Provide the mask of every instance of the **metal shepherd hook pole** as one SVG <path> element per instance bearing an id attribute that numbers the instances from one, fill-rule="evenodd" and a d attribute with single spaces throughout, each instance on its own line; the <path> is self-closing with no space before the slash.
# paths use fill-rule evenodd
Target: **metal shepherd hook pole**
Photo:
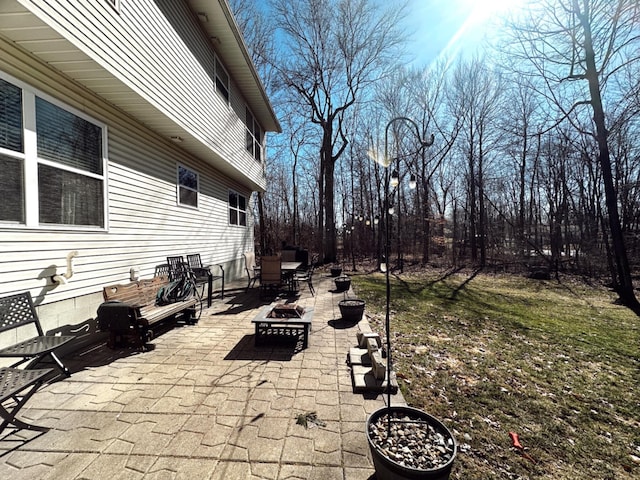
<path id="1" fill-rule="evenodd" d="M 414 121 L 407 117 L 399 116 L 391 119 L 386 126 L 385 131 L 385 138 L 384 161 L 389 163 L 385 169 L 385 180 L 384 189 L 385 193 L 384 214 L 386 219 L 385 228 L 385 250 L 384 250 L 386 289 L 386 301 L 385 324 L 386 346 L 387 363 L 386 370 L 387 384 L 386 388 L 387 396 L 387 406 L 389 410 L 387 414 L 387 436 L 389 437 L 391 433 L 391 417 L 390 413 L 391 401 L 391 375 L 392 361 L 390 335 L 390 303 L 391 295 L 389 254 L 390 256 L 390 207 L 391 209 L 389 188 L 390 182 L 389 168 L 392 162 L 389 160 L 388 151 L 388 135 L 390 126 L 395 122 L 402 121 L 409 123 L 415 130 L 416 136 L 420 143 L 422 149 L 432 145 L 434 141 L 433 133 L 427 141 L 422 140 L 419 127 Z"/>

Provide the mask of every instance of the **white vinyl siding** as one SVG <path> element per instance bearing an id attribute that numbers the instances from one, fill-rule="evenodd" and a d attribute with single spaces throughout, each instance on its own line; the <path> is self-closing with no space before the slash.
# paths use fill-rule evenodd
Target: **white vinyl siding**
<path id="1" fill-rule="evenodd" d="M 232 78 L 228 78 L 229 100 L 216 90 L 216 55 L 211 49 L 211 44 L 202 31 L 195 16 L 182 1 L 161 1 L 145 0 L 121 2 L 119 13 L 111 8 L 104 8 L 104 3 L 44 0 L 29 5 L 29 9 L 35 12 L 89 55 L 112 75 L 137 92 L 149 105 L 149 117 L 141 119 L 153 128 L 153 118 L 161 114 L 170 118 L 181 128 L 189 132 L 215 154 L 217 161 L 229 163 L 238 173 L 238 177 L 245 176 L 258 185 L 266 186 L 264 170 L 243 147 L 245 143 L 244 115 L 246 102 L 235 86 Z M 87 79 L 86 86 L 100 93 L 101 82 Z M 82 70 L 84 66 L 79 64 L 76 78 L 83 81 Z"/>
<path id="2" fill-rule="evenodd" d="M 89 296 L 99 303 L 104 285 L 128 282 L 130 267 L 138 268 L 143 279 L 153 275 L 155 265 L 166 262 L 166 256 L 200 253 L 206 264 L 224 264 L 228 280 L 243 274 L 240 269 L 242 253 L 254 247 L 253 228 L 231 228 L 228 223 L 228 193 L 231 188 L 248 197 L 252 194 L 250 189 L 224 175 L 212 165 L 191 155 L 169 140 L 155 133 L 108 103 L 67 81 L 54 70 L 48 70 L 42 65 L 33 66 L 31 58 L 22 56 L 3 43 L 4 51 L 16 54 L 0 57 L 0 72 L 7 68 L 13 76 L 23 75 L 20 83 L 43 93 L 46 98 L 79 112 L 83 108 L 87 117 L 107 126 L 109 134 L 104 140 L 109 154 L 105 169 L 107 196 L 106 231 L 18 229 L 0 225 L 0 295 L 30 290 L 37 302 L 43 304 Z M 199 180 L 198 209 L 180 207 L 176 201 L 176 163 L 197 171 Z M 75 250 L 79 254 L 74 260 L 74 274 L 67 285 L 53 287 L 51 276 L 66 272 L 66 255 Z M 65 306 L 59 318 L 63 324 L 76 323 L 74 307 Z M 244 152 L 244 125 L 240 121 L 243 143 L 238 148 Z M 253 219 L 248 211 L 248 225 L 253 226 Z"/>
<path id="3" fill-rule="evenodd" d="M 117 12 L 119 12 L 120 8 L 120 1 L 122 0 L 105 0 L 107 4 L 108 4 Z"/>

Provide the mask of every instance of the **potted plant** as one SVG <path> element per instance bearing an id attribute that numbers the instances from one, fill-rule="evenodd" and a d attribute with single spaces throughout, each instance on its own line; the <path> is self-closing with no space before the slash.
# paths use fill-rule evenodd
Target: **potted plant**
<path id="1" fill-rule="evenodd" d="M 334 280 L 336 287 L 336 291 L 339 292 L 344 292 L 348 290 L 349 290 L 351 284 L 351 280 L 350 276 L 342 275 L 337 277 Z"/>
<path id="2" fill-rule="evenodd" d="M 421 410 L 406 406 L 385 406 L 373 412 L 367 420 L 366 427 L 367 438 L 378 480 L 418 479 L 423 480 L 445 480 L 449 478 L 457 448 L 454 437 L 444 424 L 434 417 Z"/>
<path id="3" fill-rule="evenodd" d="M 337 277 L 341 275 L 342 271 L 342 267 L 338 264 L 334 264 L 331 268 L 330 270 L 332 278 L 333 277 Z"/>

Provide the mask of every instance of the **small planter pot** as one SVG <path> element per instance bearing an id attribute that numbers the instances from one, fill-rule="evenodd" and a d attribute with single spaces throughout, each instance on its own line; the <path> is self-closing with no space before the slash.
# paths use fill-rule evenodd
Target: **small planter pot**
<path id="1" fill-rule="evenodd" d="M 332 277 L 336 277 L 340 276 L 342 272 L 342 268 L 340 267 L 333 267 L 330 269 L 331 275 Z"/>
<path id="2" fill-rule="evenodd" d="M 405 406 L 393 406 L 379 408 L 368 417 L 366 424 L 366 433 L 371 452 L 377 480 L 445 480 L 449 479 L 457 448 L 454 437 L 445 425 L 434 417 L 421 410 Z M 388 431 L 387 424 L 388 412 L 392 418 L 390 442 L 386 441 Z M 409 447 L 412 436 L 421 439 Z"/>
<path id="3" fill-rule="evenodd" d="M 345 299 L 338 303 L 342 319 L 348 322 L 357 322 L 361 320 L 364 312 L 365 305 L 365 301 L 360 299 Z"/>
<path id="4" fill-rule="evenodd" d="M 349 289 L 351 285 L 351 278 L 347 276 L 339 276 L 334 279 L 334 280 L 336 287 L 336 291 L 339 292 L 343 292 L 349 290 Z"/>

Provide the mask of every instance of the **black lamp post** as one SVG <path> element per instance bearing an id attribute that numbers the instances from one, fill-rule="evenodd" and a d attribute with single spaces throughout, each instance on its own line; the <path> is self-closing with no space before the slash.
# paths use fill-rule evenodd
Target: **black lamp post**
<path id="1" fill-rule="evenodd" d="M 393 213 L 393 205 L 390 201 L 390 186 L 394 189 L 399 185 L 399 173 L 396 167 L 389 176 L 389 168 L 391 165 L 388 154 L 388 135 L 390 126 L 394 123 L 399 121 L 403 121 L 409 123 L 413 127 L 421 149 L 429 146 L 433 144 L 434 139 L 433 135 L 426 141 L 422 139 L 418 125 L 414 121 L 407 117 L 400 116 L 391 119 L 386 126 L 385 131 L 384 162 L 385 162 L 384 207 L 384 213 L 386 221 L 384 226 L 385 230 L 384 264 L 381 263 L 381 268 L 384 271 L 386 279 L 386 300 L 385 323 L 386 346 L 387 364 L 386 368 L 387 382 L 387 407 L 391 407 L 391 370 L 392 364 L 390 334 L 390 301 L 391 297 L 390 274 L 390 217 Z M 388 420 L 387 429 L 390 436 L 391 420 L 391 414 L 387 415 Z M 415 178 L 412 174 L 410 185 L 415 183 Z M 387 160 L 390 164 L 386 165 Z"/>

